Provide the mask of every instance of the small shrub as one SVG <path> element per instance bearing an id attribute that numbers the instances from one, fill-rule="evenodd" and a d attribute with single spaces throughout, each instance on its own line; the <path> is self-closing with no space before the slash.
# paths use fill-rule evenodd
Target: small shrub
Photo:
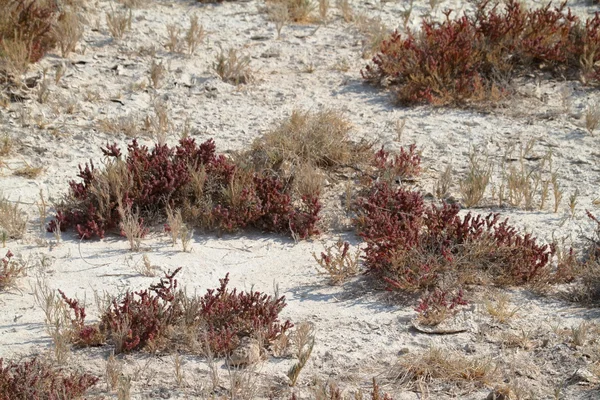
<path id="1" fill-rule="evenodd" d="M 372 388 L 369 394 L 368 392 L 365 399 L 365 394 L 362 389 L 348 395 L 344 395 L 337 385 L 333 382 L 322 383 L 318 383 L 314 391 L 315 395 L 314 399 L 331 400 L 363 400 L 367 399 L 374 400 L 394 400 L 389 394 L 382 392 L 375 378 L 372 379 Z M 291 400 L 297 400 L 296 394 L 292 394 Z"/>
<path id="2" fill-rule="evenodd" d="M 592 214 L 590 211 L 587 211 L 587 215 L 593 225 L 593 232 L 591 236 L 585 236 L 590 243 L 589 248 L 585 251 L 587 258 L 584 262 L 577 262 L 576 269 L 578 270 L 577 277 L 581 281 L 581 286 L 574 289 L 571 297 L 575 300 L 595 304 L 600 303 L 600 219 Z"/>
<path id="3" fill-rule="evenodd" d="M 364 253 L 365 266 L 388 283 L 391 287 L 407 290 L 418 290 L 437 287 L 444 277 L 452 276 L 457 283 L 476 283 L 490 279 L 499 284 L 524 284 L 546 276 L 555 252 L 555 245 L 540 245 L 531 234 L 521 235 L 505 221 L 501 222 L 497 213 L 485 216 L 468 214 L 462 218 L 458 216 L 459 209 L 457 205 L 444 204 L 440 207 L 425 204 L 422 195 L 401 187 L 393 190 L 386 182 L 377 182 L 357 202 L 358 215 L 356 221 L 358 233 L 366 242 Z"/>
<path id="4" fill-rule="evenodd" d="M 81 306 L 77 300 L 69 298 L 60 290 L 58 291 L 63 300 L 73 312 L 74 316 L 71 320 L 71 342 L 75 345 L 81 347 L 98 346 L 104 343 L 105 339 L 97 325 L 85 325 L 85 319 L 86 315 L 85 306 Z"/>
<path id="5" fill-rule="evenodd" d="M 24 274 L 24 265 L 12 259 L 13 253 L 9 250 L 4 257 L 0 261 L 0 292 L 8 288 L 15 287 L 16 279 Z"/>
<path id="6" fill-rule="evenodd" d="M 419 314 L 418 319 L 421 324 L 429 326 L 437 325 L 448 318 L 456 312 L 457 306 L 468 304 L 463 297 L 463 292 L 461 289 L 455 294 L 436 288 L 433 292 L 420 299 L 419 306 L 415 309 Z"/>
<path id="7" fill-rule="evenodd" d="M 421 159 L 420 154 L 416 151 L 416 147 L 413 143 L 408 149 L 401 148 L 400 153 L 391 157 L 389 152 L 385 151 L 383 147 L 375 154 L 373 164 L 376 169 L 376 179 L 391 184 L 399 184 L 403 178 L 410 178 L 419 175 L 421 169 L 420 165 Z"/>
<path id="8" fill-rule="evenodd" d="M 83 26 L 79 18 L 75 12 L 69 11 L 65 11 L 59 16 L 58 21 L 54 29 L 54 33 L 60 49 L 62 57 L 66 57 L 75 50 L 77 44 L 83 35 Z"/>
<path id="9" fill-rule="evenodd" d="M 228 355 L 238 346 L 240 338 L 247 336 L 259 337 L 267 345 L 293 326 L 289 321 L 283 323 L 279 322 L 278 313 L 286 306 L 284 296 L 276 299 L 259 292 L 239 292 L 235 289 L 231 291 L 227 288 L 229 280 L 228 275 L 220 281 L 220 287 L 216 289 L 209 289 L 203 297 L 187 297 L 184 291 L 177 289 L 179 282 L 174 278 L 181 268 L 169 273 L 156 284 L 143 291 L 126 293 L 120 301 L 114 300 L 111 305 L 103 314 L 99 325 L 85 325 L 85 310 L 75 301 L 60 293 L 76 316 L 72 319 L 75 329 L 73 339 L 75 344 L 88 346 L 102 343 L 103 338 L 109 338 L 115 346 L 115 353 L 129 352 L 146 348 L 166 348 L 185 339 L 190 350 L 197 351 L 197 343 L 204 343 L 208 348 L 201 346 L 200 352 L 210 351 L 213 355 Z M 191 337 L 185 338 L 186 332 L 191 332 Z"/>
<path id="10" fill-rule="evenodd" d="M 220 286 L 216 291 L 211 289 L 199 300 L 201 321 L 206 332 L 209 345 L 214 354 L 223 355 L 234 349 L 240 336 L 251 336 L 260 337 L 267 344 L 283 334 L 293 326 L 289 321 L 279 322 L 278 315 L 285 306 L 285 297 L 276 298 L 257 292 L 238 292 L 235 288 L 232 292 L 227 289 L 229 281 L 228 274 L 224 279 L 220 279 Z"/>
<path id="11" fill-rule="evenodd" d="M 475 150 L 471 150 L 469 157 L 469 167 L 465 179 L 460 182 L 460 191 L 466 207 L 472 207 L 478 205 L 483 199 L 491 177 L 492 165 L 488 160 L 483 161 L 476 155 Z"/>
<path id="12" fill-rule="evenodd" d="M 0 8 L 3 12 L 0 16 L 0 79 L 10 78 L 19 80 L 20 75 L 24 73 L 29 63 L 37 62 L 50 50 L 55 46 L 56 39 L 52 32 L 53 27 L 59 14 L 58 3 L 54 1 L 32 0 L 0 0 Z"/>
<path id="13" fill-rule="evenodd" d="M 325 169 L 334 169 L 347 165 L 357 163 L 369 156 L 371 146 L 363 142 L 355 143 L 350 140 L 351 125 L 340 112 L 332 110 L 325 110 L 317 112 L 294 110 L 290 116 L 280 122 L 271 130 L 254 141 L 250 153 L 246 155 L 258 169 L 272 169 L 278 171 L 286 168 L 291 169 L 303 166 Z"/>
<path id="14" fill-rule="evenodd" d="M 103 237 L 107 230 L 116 229 L 124 220 L 119 210 L 122 205 L 136 210 L 141 218 L 165 214 L 167 209 L 180 209 L 183 217 L 203 228 L 229 232 L 250 227 L 272 232 L 289 233 L 294 236 L 304 238 L 318 233 L 317 224 L 321 207 L 318 192 L 296 198 L 287 184 L 281 179 L 260 170 L 245 169 L 222 155 L 216 155 L 214 142 L 210 140 L 198 146 L 193 139 L 181 139 L 178 146 L 170 148 L 166 145 L 157 145 L 151 150 L 134 140 L 128 147 L 128 155 L 124 157 L 117 145 L 108 145 L 102 150 L 108 159 L 105 170 L 97 170 L 92 162 L 80 170 L 79 176 L 83 182 L 70 182 L 71 192 L 58 207 L 56 218 L 48 225 L 48 230 L 75 228 L 81 238 Z"/>
<path id="15" fill-rule="evenodd" d="M 185 37 L 185 41 L 187 45 L 187 50 L 190 55 L 194 54 L 199 44 L 202 43 L 206 35 L 203 25 L 199 25 L 198 18 L 195 14 L 190 17 L 190 26 L 186 32 Z"/>
<path id="16" fill-rule="evenodd" d="M 588 105 L 587 109 L 585 111 L 585 125 L 587 130 L 591 135 L 600 125 L 600 103 L 595 102 Z"/>
<path id="17" fill-rule="evenodd" d="M 305 366 L 311 355 L 315 342 L 315 337 L 314 326 L 310 323 L 306 321 L 299 323 L 294 334 L 297 362 L 291 366 L 287 373 L 287 375 L 290 380 L 290 386 L 295 386 L 302 370 Z"/>
<path id="18" fill-rule="evenodd" d="M 325 273 L 329 274 L 331 284 L 336 285 L 340 284 L 347 280 L 351 276 L 356 275 L 359 271 L 359 263 L 360 251 L 358 249 L 354 255 L 350 254 L 350 243 L 339 240 L 336 244 L 326 248 L 324 253 L 323 251 L 319 258 L 314 252 L 313 255 L 314 258 L 324 272 Z"/>
<path id="19" fill-rule="evenodd" d="M 69 372 L 54 367 L 50 364 L 37 358 L 18 362 L 8 361 L 0 358 L 0 400 L 19 400 L 23 399 L 40 400 L 69 400 L 79 398 L 87 393 L 89 388 L 95 385 L 99 379 L 92 375 L 85 373 Z"/>
<path id="20" fill-rule="evenodd" d="M 287 10 L 288 18 L 293 22 L 299 23 L 308 22 L 311 20 L 311 13 L 316 9 L 315 5 L 312 0 L 267 0 L 267 4 L 276 5 L 280 5 L 284 6 Z"/>
<path id="21" fill-rule="evenodd" d="M 510 80 L 535 70 L 542 70 L 554 74 L 577 78 L 581 73 L 590 82 L 596 82 L 600 77 L 598 62 L 600 58 L 600 17 L 598 13 L 583 23 L 566 8 L 566 2 L 552 9 L 550 5 L 534 10 L 526 10 L 517 0 L 509 0 L 501 11 L 497 3 L 489 6 L 490 2 L 482 2 L 471 17 L 466 14 L 461 17 L 450 18 L 451 11 L 444 11 L 446 18 L 441 22 L 425 19 L 422 23 L 420 35 L 409 31 L 404 36 L 396 32 L 381 44 L 380 51 L 362 72 L 367 81 L 380 85 L 394 85 L 397 101 L 402 104 L 428 103 L 437 105 L 464 104 L 486 100 L 497 100 L 506 94 Z"/>
<path id="22" fill-rule="evenodd" d="M 131 9 L 127 10 L 119 11 L 114 10 L 106 13 L 106 21 L 108 29 L 110 33 L 113 38 L 118 40 L 122 39 L 127 31 L 131 30 L 132 17 L 132 13 Z"/>

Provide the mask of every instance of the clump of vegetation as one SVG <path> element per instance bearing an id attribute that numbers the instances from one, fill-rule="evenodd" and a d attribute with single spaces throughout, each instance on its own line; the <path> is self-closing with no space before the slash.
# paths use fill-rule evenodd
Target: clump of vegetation
<path id="1" fill-rule="evenodd" d="M 342 391 L 335 382 L 318 383 L 314 390 L 315 398 L 318 399 L 345 400 L 363 400 L 367 399 L 374 400 L 393 400 L 393 398 L 388 394 L 382 391 L 375 378 L 373 378 L 371 390 L 366 393 L 362 390 L 358 390 L 353 393 L 345 394 L 346 391 Z M 290 400 L 296 400 L 298 399 L 293 393 Z"/>
<path id="2" fill-rule="evenodd" d="M 472 15 L 450 18 L 451 11 L 445 11 L 446 18 L 441 22 L 424 19 L 419 35 L 410 31 L 405 35 L 396 32 L 383 42 L 379 52 L 362 72 L 366 80 L 377 85 L 394 86 L 397 102 L 406 105 L 424 103 L 439 105 L 456 104 L 460 105 L 485 100 L 494 101 L 506 95 L 511 80 L 536 70 L 573 78 L 583 76 L 587 82 L 597 82 L 600 78 L 600 53 L 597 45 L 600 41 L 600 14 L 582 22 L 566 8 L 566 3 L 554 8 L 549 5 L 535 10 L 527 10 L 517 0 L 509 0 L 504 7 L 486 1 L 480 4 Z"/>
<path id="3" fill-rule="evenodd" d="M 53 30 L 59 15 L 58 3 L 54 1 L 38 0 L 0 0 L 0 8 L 2 12 L 0 16 L 0 81 L 19 81 L 22 75 L 27 69 L 30 63 L 34 63 L 38 61 L 50 50 L 56 45 L 56 38 Z"/>
<path id="4" fill-rule="evenodd" d="M 340 113 L 333 110 L 327 110 L 316 112 L 294 110 L 289 118 L 282 121 L 270 131 L 258 138 L 253 142 L 250 156 L 255 164 L 261 167 L 279 170 L 286 167 L 293 168 L 305 164 L 325 169 L 338 167 L 355 163 L 365 156 L 365 151 L 371 148 L 363 143 L 355 144 L 349 138 L 351 126 Z"/>
<path id="5" fill-rule="evenodd" d="M 171 348 L 177 343 L 182 344 L 188 351 L 222 356 L 230 354 L 239 344 L 242 337 L 260 338 L 266 346 L 293 326 L 289 321 L 281 323 L 278 316 L 286 304 L 284 297 L 275 298 L 256 291 L 244 292 L 228 289 L 229 277 L 220 280 L 220 286 L 216 289 L 209 289 L 204 296 L 188 297 L 183 290 L 177 289 L 178 283 L 175 277 L 180 268 L 161 279 L 159 283 L 139 292 L 128 292 L 119 300 L 114 300 L 109 308 L 101 315 L 99 324 L 89 325 L 85 324 L 85 309 L 75 300 L 67 298 L 61 291 L 63 298 L 74 313 L 73 324 L 73 343 L 80 346 L 102 345 L 106 339 L 115 345 L 115 353 L 128 352 L 144 349 Z"/>
<path id="6" fill-rule="evenodd" d="M 231 48 L 226 51 L 221 48 L 213 64 L 213 68 L 224 82 L 228 82 L 237 85 L 249 83 L 252 79 L 253 74 L 250 67 L 251 58 L 246 55 L 242 55 L 237 49 Z"/>
<path id="7" fill-rule="evenodd" d="M 380 172 L 372 177 L 355 202 L 355 223 L 358 234 L 365 242 L 363 261 L 368 272 L 385 283 L 388 288 L 411 292 L 426 292 L 417 309 L 420 322 L 426 325 L 436 325 L 454 314 L 458 306 L 466 304 L 463 288 L 473 284 L 520 285 L 542 282 L 565 282 L 573 279 L 575 263 L 572 251 L 566 256 L 560 256 L 555 243 L 542 244 L 530 234 L 522 234 L 506 220 L 502 221 L 499 214 L 477 215 L 470 213 L 459 217 L 459 205 L 443 203 L 439 205 L 425 202 L 422 194 L 382 178 L 386 172 Z M 408 151 L 404 150 L 394 158 L 394 162 L 380 164 L 381 169 L 385 171 L 387 165 L 400 172 L 418 173 L 420 159 L 413 147 Z"/>
<path id="8" fill-rule="evenodd" d="M 6 254 L 0 261 L 0 292 L 8 288 L 15 287 L 16 279 L 21 276 L 25 273 L 24 269 L 24 265 L 12 259 L 14 257 L 13 253 L 9 250 Z"/>
<path id="9" fill-rule="evenodd" d="M 70 372 L 57 368 L 38 358 L 18 362 L 8 361 L 0 358 L 0 399 L 5 400 L 33 399 L 38 400 L 68 400 L 78 398 L 85 395 L 87 391 L 97 383 L 99 379 L 92 375 L 85 373 Z"/>
<path id="10" fill-rule="evenodd" d="M 18 239 L 22 238 L 25 232 L 27 223 L 27 216 L 18 206 L 18 205 L 11 202 L 7 199 L 3 197 L 0 197 L 0 234 L 12 239 Z"/>
<path id="11" fill-rule="evenodd" d="M 316 8 L 315 3 L 311 0 L 266 0 L 267 4 L 273 6 L 273 5 L 285 7 L 287 11 L 288 17 L 290 21 L 297 23 L 310 22 L 312 13 Z"/>
<path id="12" fill-rule="evenodd" d="M 402 187 L 395 189 L 384 183 L 375 183 L 368 194 L 358 200 L 359 215 L 356 221 L 359 235 L 364 239 L 367 245 L 364 251 L 366 267 L 380 276 L 393 287 L 408 290 L 434 288 L 447 273 L 458 274 L 457 281 L 475 283 L 491 280 L 498 284 L 523 284 L 545 276 L 556 250 L 554 245 L 541 245 L 530 234 L 522 235 L 506 221 L 501 221 L 498 213 L 485 216 L 468 214 L 462 218 L 458 216 L 459 209 L 457 205 L 444 204 L 439 207 L 425 203 L 420 193 L 410 191 Z"/>
<path id="13" fill-rule="evenodd" d="M 578 276 L 581 286 L 575 288 L 572 296 L 574 300 L 581 301 L 588 303 L 600 303 L 600 219 L 587 210 L 587 215 L 593 225 L 593 235 L 586 238 L 591 242 L 586 252 L 586 259 L 578 264 Z"/>
<path id="14" fill-rule="evenodd" d="M 164 217 L 168 208 L 181 210 L 184 219 L 206 230 L 216 229 L 221 232 L 230 232 L 246 228 L 253 228 L 272 232 L 289 233 L 295 237 L 304 238 L 318 233 L 317 224 L 321 207 L 318 192 L 295 197 L 286 181 L 269 171 L 239 165 L 222 155 L 217 155 L 214 142 L 209 140 L 198 146 L 193 139 L 185 138 L 174 148 L 157 144 L 152 150 L 133 141 L 128 147 L 128 153 L 125 157 L 116 145 L 108 145 L 102 150 L 107 159 L 105 168 L 101 170 L 95 168 L 93 162 L 80 169 L 81 182 L 70 181 L 70 192 L 58 206 L 56 218 L 48 225 L 48 231 L 63 230 L 74 227 L 81 238 L 103 237 L 107 231 L 121 226 L 123 215 L 119 210 L 134 209 L 141 219 L 159 215 Z"/>
<path id="15" fill-rule="evenodd" d="M 350 251 L 350 243 L 339 240 L 333 245 L 325 248 L 325 252 L 321 252 L 320 257 L 313 253 L 313 257 L 320 267 L 322 271 L 319 272 L 328 274 L 332 285 L 338 285 L 343 283 L 350 277 L 356 275 L 359 271 L 360 248 L 353 255 Z"/>
<path id="16" fill-rule="evenodd" d="M 404 384 L 410 385 L 420 381 L 430 382 L 435 381 L 447 383 L 451 383 L 463 388 L 474 386 L 477 387 L 484 387 L 492 384 L 498 381 L 499 377 L 497 373 L 497 369 L 494 364 L 490 359 L 482 358 L 470 358 L 457 354 L 451 354 L 447 351 L 440 348 L 431 348 L 420 354 L 409 355 L 403 356 L 393 370 L 393 375 L 402 379 Z"/>
<path id="17" fill-rule="evenodd" d="M 418 320 L 422 325 L 431 326 L 437 325 L 451 316 L 457 311 L 458 306 L 467 304 L 466 300 L 463 297 L 463 290 L 458 290 L 457 294 L 436 288 L 433 292 L 420 299 L 419 304 L 415 310 L 419 313 Z"/>

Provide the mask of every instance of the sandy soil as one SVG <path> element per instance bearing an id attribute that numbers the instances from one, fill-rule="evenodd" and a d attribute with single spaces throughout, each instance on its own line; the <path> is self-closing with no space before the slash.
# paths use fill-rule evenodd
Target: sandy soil
<path id="1" fill-rule="evenodd" d="M 364 37 L 352 23 L 344 22 L 338 9 L 332 5 L 327 22 L 284 26 L 280 41 L 259 0 L 205 5 L 189 1 L 148 1 L 146 6 L 133 9 L 132 28 L 121 41 L 113 40 L 106 27 L 105 12 L 120 5 L 105 0 L 90 2 L 85 13 L 88 24 L 76 53 L 65 59 L 53 52 L 31 69 L 30 76 L 48 75 L 48 98 L 40 104 L 35 91 L 21 103 L 14 103 L 0 112 L 0 127 L 17 142 L 16 151 L 3 161 L 0 191 L 27 211 L 31 219 L 25 239 L 6 243 L 11 251 L 28 262 L 28 276 L 20 280 L 18 288 L 0 294 L 0 357 L 13 358 L 35 354 L 52 355 L 52 342 L 45 330 L 43 312 L 34 302 L 32 287 L 37 279 L 87 302 L 91 321 L 97 317 L 93 301 L 93 291 L 117 294 L 146 287 L 158 278 L 142 277 L 135 268 L 145 254 L 162 272 L 183 266 L 179 279 L 192 291 L 203 292 L 218 285 L 218 279 L 230 273 L 232 287 L 284 294 L 288 304 L 281 316 L 294 322 L 309 321 L 316 325 L 316 347 L 294 391 L 302 398 L 317 398 L 313 391 L 316 381 L 334 380 L 347 393 L 367 387 L 374 376 L 394 399 L 445 398 L 484 399 L 496 384 L 462 388 L 440 383 L 405 386 L 394 380 L 394 366 L 399 359 L 435 347 L 466 356 L 486 358 L 497 365 L 505 383 L 520 391 L 520 398 L 544 398 L 585 399 L 600 398 L 595 376 L 579 377 L 599 355 L 588 353 L 590 346 L 574 346 L 569 334 L 584 321 L 597 321 L 599 312 L 519 289 L 504 289 L 518 313 L 505 325 L 494 321 L 484 309 L 485 290 L 477 289 L 465 314 L 467 331 L 449 335 L 424 334 L 412 328 L 416 298 L 399 300 L 375 289 L 362 275 L 339 287 L 327 286 L 327 278 L 317 273 L 313 254 L 340 237 L 358 246 L 360 241 L 351 233 L 332 230 L 315 239 L 297 243 L 284 237 L 253 233 L 221 236 L 195 233 L 189 254 L 171 245 L 165 234 L 153 233 L 143 242 L 144 252 L 131 253 L 125 239 L 113 236 L 81 243 L 72 232 L 65 233 L 59 243 L 50 233 L 40 233 L 36 204 L 41 189 L 46 198 L 58 198 L 68 190 L 68 180 L 76 178 L 78 164 L 101 159 L 100 145 L 115 141 L 123 147 L 131 139 L 122 133 L 105 132 L 106 122 L 130 119 L 140 125 L 146 115 L 153 115 L 153 104 L 160 100 L 168 108 L 171 126 L 168 142 L 174 144 L 186 125 L 197 142 L 213 137 L 220 151 L 241 149 L 295 109 L 319 110 L 325 108 L 339 109 L 353 123 L 353 138 L 374 140 L 392 150 L 415 142 L 423 154 L 424 174 L 414 186 L 426 193 L 432 192 L 437 175 L 451 162 L 456 173 L 451 193 L 460 199 L 458 180 L 466 172 L 470 148 L 494 160 L 494 181 L 499 182 L 501 158 L 508 147 L 536 139 L 532 154 L 540 156 L 551 150 L 565 198 L 556 214 L 550 206 L 538 211 L 492 207 L 491 196 L 480 212 L 499 211 L 516 225 L 547 241 L 556 236 L 579 245 L 590 226 L 584 214 L 599 196 L 600 164 L 599 138 L 586 132 L 582 115 L 589 101 L 600 99 L 598 92 L 574 82 L 524 82 L 514 100 L 488 112 L 425 107 L 403 108 L 393 106 L 387 93 L 363 84 L 359 71 L 367 62 L 362 58 Z M 183 354 L 183 383 L 175 381 L 173 355 L 140 353 L 123 356 L 124 373 L 132 379 L 131 398 L 210 398 L 211 383 L 206 359 Z M 241 372 L 228 369 L 223 360 L 217 361 L 222 387 L 216 394 L 226 396 L 233 380 L 245 379 L 256 391 L 253 398 L 289 398 L 286 372 L 295 361 L 292 357 L 273 357 Z M 237 86 L 221 81 L 212 68 L 218 49 L 236 48 L 250 57 L 254 78 L 249 84 Z M 164 48 L 169 23 L 186 29 L 191 14 L 196 14 L 208 35 L 194 55 L 171 54 Z M 355 13 L 378 17 L 390 28 L 398 27 L 404 2 L 350 1 Z M 103 377 L 110 347 L 71 351 L 68 365 Z M 160 89 L 148 87 L 148 70 L 153 59 L 166 65 L 168 72 Z M 12 172 L 27 163 L 46 168 L 41 176 L 32 180 L 16 176 Z M 421 16 L 430 10 L 428 2 L 416 1 L 410 26 L 417 29 Z M 530 345 L 515 348 L 502 339 L 508 333 L 525 336 Z M 579 1 L 571 6 L 582 18 L 599 8 Z M 447 0 L 439 7 L 461 10 L 470 8 L 469 3 Z M 93 393 L 116 399 L 102 378 Z M 568 196 L 578 191 L 574 217 L 569 217 Z M 394 127 L 398 120 L 406 120 L 400 140 Z M 67 70 L 56 84 L 55 71 L 62 64 Z M 565 89 L 569 91 L 570 107 L 563 103 Z M 151 145 L 152 139 L 141 133 L 141 141 Z"/>

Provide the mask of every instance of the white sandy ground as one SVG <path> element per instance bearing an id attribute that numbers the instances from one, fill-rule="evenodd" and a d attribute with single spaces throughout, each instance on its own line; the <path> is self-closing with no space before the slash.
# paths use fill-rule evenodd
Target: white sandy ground
<path id="1" fill-rule="evenodd" d="M 168 143 L 174 144 L 187 120 L 198 143 L 214 137 L 219 151 L 242 149 L 294 109 L 318 110 L 326 107 L 341 110 L 354 125 L 353 138 L 375 139 L 392 151 L 414 142 L 422 152 L 424 172 L 416 187 L 430 193 L 437 175 L 451 161 L 457 177 L 464 176 L 470 147 L 499 161 L 508 145 L 538 139 L 533 152 L 540 156 L 551 150 L 565 195 L 559 212 L 494 209 L 542 239 L 565 238 L 581 245 L 581 234 L 591 230 L 583 211 L 594 208 L 592 201 L 600 196 L 600 139 L 585 132 L 582 114 L 589 101 L 600 98 L 598 92 L 575 83 L 548 82 L 521 85 L 518 97 L 490 113 L 426 107 L 394 108 L 385 92 L 363 84 L 359 71 L 367 62 L 361 58 L 363 36 L 332 7 L 327 24 L 286 25 L 279 40 L 259 1 L 204 5 L 189 1 L 149 1 L 147 6 L 133 10 L 132 30 L 120 41 L 113 41 L 106 27 L 105 12 L 119 4 L 97 0 L 86 7 L 87 27 L 77 52 L 65 60 L 53 52 L 30 70 L 32 76 L 47 68 L 50 95 L 45 105 L 37 102 L 35 93 L 28 99 L 0 111 L 0 128 L 19 144 L 11 157 L 4 159 L 0 189 L 8 198 L 21 204 L 31 217 L 26 239 L 6 243 L 13 253 L 29 261 L 28 276 L 20 280 L 19 288 L 0 294 L 0 357 L 10 358 L 51 353 L 52 342 L 44 329 L 42 310 L 35 305 L 31 287 L 37 277 L 79 299 L 87 298 L 89 321 L 98 317 L 93 304 L 93 291 L 115 293 L 146 288 L 158 279 L 140 276 L 133 265 L 141 262 L 143 253 L 130 253 L 126 239 L 114 236 L 82 243 L 69 231 L 57 244 L 51 234 L 40 234 L 36 203 L 41 189 L 46 197 L 58 198 L 68 190 L 68 180 L 76 178 L 78 164 L 101 159 L 100 145 L 115 141 L 124 148 L 130 137 L 102 132 L 99 121 L 131 116 L 141 125 L 144 116 L 152 113 L 153 99 L 162 99 L 168 106 L 172 125 Z M 347 394 L 359 387 L 367 388 L 373 375 L 395 399 L 444 398 L 484 399 L 492 387 L 465 390 L 433 383 L 430 387 L 403 388 L 394 382 L 392 368 L 399 358 L 426 351 L 431 345 L 466 356 L 487 357 L 498 365 L 506 381 L 537 399 L 553 398 L 557 387 L 564 399 L 600 399 L 597 384 L 569 379 L 598 356 L 574 347 L 561 329 L 598 319 L 598 311 L 535 295 L 523 289 L 505 289 L 518 313 L 508 324 L 494 323 L 482 308 L 483 292 L 473 294 L 467 332 L 442 336 L 419 333 L 410 326 L 417 300 L 390 300 L 387 294 L 375 291 L 364 277 L 357 277 L 344 286 L 329 287 L 324 276 L 317 274 L 312 254 L 340 236 L 357 246 L 358 241 L 352 233 L 331 231 L 315 239 L 296 243 L 283 237 L 253 233 L 218 237 L 211 234 L 195 234 L 190 254 L 171 246 L 165 234 L 153 233 L 144 241 L 145 255 L 163 271 L 184 267 L 178 277 L 190 292 L 204 293 L 229 271 L 233 287 L 273 292 L 276 285 L 288 304 L 280 316 L 296 323 L 305 320 L 316 324 L 315 350 L 294 391 L 302 398 L 314 398 L 311 389 L 315 381 L 335 380 Z M 185 379 L 180 387 L 175 380 L 172 356 L 141 353 L 122 356 L 126 374 L 132 378 L 132 398 L 207 398 L 211 387 L 206 360 L 183 354 Z M 229 371 L 221 360 L 218 364 L 224 388 L 237 374 L 249 379 L 259 390 L 255 398 L 289 398 L 286 373 L 294 358 L 271 358 L 244 372 Z M 250 57 L 255 76 L 253 83 L 237 87 L 221 81 L 211 67 L 219 47 L 239 49 Z M 186 28 L 191 14 L 196 14 L 209 35 L 193 56 L 168 53 L 163 46 L 168 23 Z M 116 393 L 107 391 L 104 371 L 110 346 L 73 351 L 67 364 L 102 377 L 93 393 L 116 399 Z M 391 28 L 398 27 L 403 2 L 349 1 L 356 12 L 380 18 Z M 151 57 L 138 55 L 140 48 L 156 47 L 156 56 L 170 71 L 161 89 L 134 87 L 147 81 Z M 528 335 L 534 345 L 526 350 L 499 345 L 502 332 Z M 32 180 L 14 176 L 11 172 L 27 163 L 46 168 L 41 176 Z M 427 2 L 416 1 L 411 26 L 416 29 L 420 17 L 430 9 Z M 583 18 L 599 8 L 580 1 L 570 5 Z M 568 196 L 578 190 L 575 219 L 566 219 Z M 570 111 L 563 108 L 560 92 L 566 87 L 572 90 Z M 57 86 L 54 82 L 54 70 L 62 63 L 68 68 Z M 469 3 L 444 1 L 441 7 L 469 9 Z M 405 118 L 406 125 L 399 143 L 394 123 Z M 459 198 L 456 179 L 451 194 Z M 349 67 L 345 72 L 336 67 L 344 63 Z"/>

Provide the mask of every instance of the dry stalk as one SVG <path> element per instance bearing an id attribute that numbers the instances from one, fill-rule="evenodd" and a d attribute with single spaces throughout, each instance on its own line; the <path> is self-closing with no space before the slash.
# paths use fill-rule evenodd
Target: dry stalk
<path id="1" fill-rule="evenodd" d="M 194 54 L 199 44 L 205 39 L 206 33 L 203 26 L 199 24 L 197 15 L 192 15 L 190 18 L 190 26 L 185 36 L 185 40 L 187 45 L 187 49 L 189 54 Z"/>
<path id="2" fill-rule="evenodd" d="M 132 16 L 132 12 L 130 8 L 129 10 L 117 11 L 113 10 L 106 13 L 106 20 L 107 26 L 111 35 L 114 39 L 121 40 L 124 36 L 127 31 L 131 30 Z"/>

